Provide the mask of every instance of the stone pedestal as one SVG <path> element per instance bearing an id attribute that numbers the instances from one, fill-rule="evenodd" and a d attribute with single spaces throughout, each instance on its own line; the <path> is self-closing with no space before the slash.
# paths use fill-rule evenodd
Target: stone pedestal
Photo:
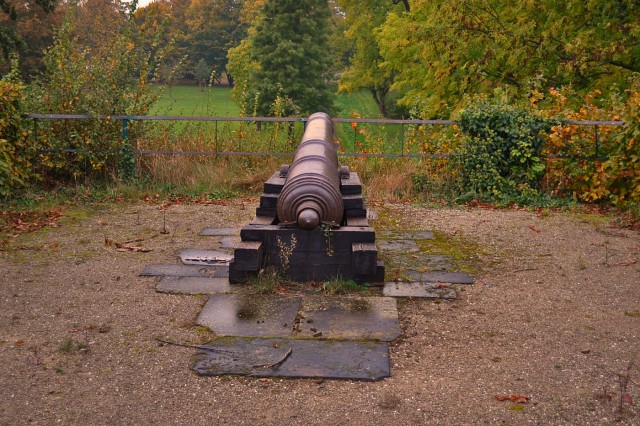
<path id="1" fill-rule="evenodd" d="M 234 252 L 234 260 L 230 263 L 229 276 L 230 283 L 244 283 L 249 276 L 258 274 L 261 269 L 272 268 L 278 271 L 283 277 L 295 281 L 325 281 L 338 277 L 342 279 L 352 279 L 360 283 L 384 283 L 384 266 L 377 259 L 377 249 L 375 243 L 375 231 L 369 225 L 365 203 L 362 197 L 362 188 L 358 175 L 352 172 L 342 175 L 340 188 L 344 206 L 344 215 L 340 226 L 321 225 L 312 230 L 301 229 L 296 225 L 280 225 L 275 208 L 286 179 L 276 172 L 265 183 L 259 206 L 256 210 L 256 215 L 250 224 L 241 229 L 241 242 Z"/>

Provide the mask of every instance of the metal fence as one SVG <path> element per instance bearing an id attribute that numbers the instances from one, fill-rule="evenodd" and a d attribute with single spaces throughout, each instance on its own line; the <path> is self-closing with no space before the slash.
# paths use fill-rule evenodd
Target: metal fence
<path id="1" fill-rule="evenodd" d="M 67 114 L 24 114 L 24 118 L 33 120 L 33 132 L 34 138 L 39 138 L 39 132 L 43 127 L 40 121 L 63 120 L 100 120 L 121 123 L 121 132 L 119 136 L 123 141 L 129 141 L 129 131 L 131 122 L 180 122 L 213 123 L 213 134 L 214 150 L 137 149 L 136 155 L 167 155 L 262 156 L 276 157 L 293 155 L 294 145 L 291 151 L 281 152 L 267 150 L 255 151 L 232 149 L 219 149 L 218 141 L 220 136 L 219 123 L 255 123 L 258 128 L 264 123 L 290 123 L 292 127 L 298 124 L 306 125 L 307 118 L 267 117 L 216 117 L 194 116 L 143 116 L 121 115 L 89 115 Z M 407 149 L 405 143 L 406 128 L 413 126 L 452 126 L 458 123 L 454 120 L 411 120 L 389 119 L 333 118 L 336 127 L 343 126 L 341 133 L 348 138 L 348 128 L 353 129 L 353 150 L 342 148 L 338 156 L 347 157 L 403 158 L 449 158 L 448 154 L 428 154 Z M 383 152 L 375 153 L 355 149 L 358 127 L 367 125 L 380 126 L 401 126 L 401 131 L 396 133 L 400 135 L 400 140 L 393 149 L 383 150 Z M 584 158 L 602 159 L 601 153 L 600 128 L 606 126 L 622 126 L 625 122 L 617 121 L 588 121 L 566 120 L 562 123 L 591 127 L 593 131 L 593 154 Z M 81 152 L 75 148 L 68 148 L 59 152 L 68 153 Z M 566 156 L 560 155 L 551 158 L 563 158 Z"/>

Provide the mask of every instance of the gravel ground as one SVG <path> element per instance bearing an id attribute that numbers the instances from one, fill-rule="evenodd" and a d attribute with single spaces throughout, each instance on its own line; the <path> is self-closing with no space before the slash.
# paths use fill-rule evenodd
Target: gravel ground
<path id="1" fill-rule="evenodd" d="M 197 231 L 206 226 L 240 226 L 249 221 L 256 205 L 253 199 L 235 199 L 224 205 L 173 205 L 164 214 L 157 204 L 115 205 L 89 212 L 80 210 L 67 211 L 56 228 L 48 227 L 16 238 L 6 252 L 0 252 L 0 424 L 394 424 L 640 424 L 640 239 L 637 232 L 611 227 L 608 217 L 553 212 L 543 217 L 527 211 L 429 208 L 379 202 L 377 229 L 397 227 L 401 220 L 406 228 L 432 231 L 480 247 L 474 255 L 479 265 L 474 286 L 464 288 L 457 301 L 400 300 L 399 309 L 404 336 L 391 346 L 392 377 L 379 382 L 261 379 L 238 377 L 199 377 L 188 369 L 192 349 L 158 345 L 156 336 L 199 344 L 212 336 L 193 322 L 207 298 L 156 294 L 154 279 L 137 277 L 145 264 L 170 262 L 177 251 L 190 247 L 209 248 Z M 144 239 L 133 244 L 150 248 L 152 252 L 120 252 L 104 244 L 106 238 L 117 242 Z M 165 223 L 170 234 L 160 233 Z"/>

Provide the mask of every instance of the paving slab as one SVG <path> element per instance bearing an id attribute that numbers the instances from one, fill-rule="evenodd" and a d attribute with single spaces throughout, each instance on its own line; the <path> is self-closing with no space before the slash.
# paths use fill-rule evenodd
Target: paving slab
<path id="1" fill-rule="evenodd" d="M 156 287 L 156 291 L 161 293 L 176 294 L 208 294 L 231 293 L 233 289 L 229 282 L 228 278 L 196 277 L 176 277 L 164 276 L 159 282 Z"/>
<path id="2" fill-rule="evenodd" d="M 204 236 L 228 236 L 239 235 L 240 230 L 237 228 L 226 228 L 206 227 L 200 231 L 199 235 Z"/>
<path id="3" fill-rule="evenodd" d="M 301 306 L 301 297 L 285 297 L 273 295 L 227 294 L 212 295 L 197 319 L 197 324 L 208 327 L 216 334 L 220 336 L 278 337 L 291 337 L 296 317 Z"/>
<path id="4" fill-rule="evenodd" d="M 446 299 L 457 299 L 457 294 L 455 290 L 447 284 L 422 283 L 416 282 L 388 282 L 384 284 L 383 293 L 385 296 L 396 297 L 410 297 L 423 298 Z"/>
<path id="5" fill-rule="evenodd" d="M 233 338 L 223 338 L 203 346 L 210 350 L 200 350 L 194 355 L 191 368 L 201 375 L 209 376 L 228 375 L 245 375 L 258 377 L 313 378 L 361 380 L 372 381 L 382 379 L 390 375 L 388 344 L 380 342 L 301 340 L 270 338 Z"/>
<path id="6" fill-rule="evenodd" d="M 440 255 L 422 254 L 419 258 L 418 262 L 422 264 L 427 271 L 434 272 L 440 272 L 451 271 L 454 267 L 455 263 L 454 259 L 450 256 L 444 255 Z"/>
<path id="7" fill-rule="evenodd" d="M 473 284 L 473 277 L 465 272 L 421 272 L 413 270 L 406 270 L 405 273 L 410 277 L 412 282 L 433 283 L 465 284 Z"/>
<path id="8" fill-rule="evenodd" d="M 378 238 L 389 239 L 410 239 L 417 240 L 434 239 L 434 235 L 433 232 L 427 231 L 381 231 L 376 234 L 380 237 Z"/>
<path id="9" fill-rule="evenodd" d="M 185 249 L 177 254 L 183 264 L 188 265 L 214 265 L 227 264 L 233 260 L 234 255 L 227 252 L 214 250 L 194 249 Z"/>
<path id="10" fill-rule="evenodd" d="M 142 276 L 161 276 L 184 277 L 202 277 L 223 278 L 229 276 L 229 269 L 228 265 L 213 266 L 193 265 L 171 264 L 150 264 L 152 265 L 147 265 L 139 275 Z"/>
<path id="11" fill-rule="evenodd" d="M 379 249 L 383 251 L 395 251 L 414 252 L 418 252 L 419 250 L 416 244 L 415 240 L 385 239 L 378 239 L 376 243 Z"/>
<path id="12" fill-rule="evenodd" d="M 232 236 L 225 236 L 220 239 L 219 244 L 220 247 L 226 249 L 233 249 L 236 247 L 241 243 L 241 239 L 239 235 L 234 235 Z"/>
<path id="13" fill-rule="evenodd" d="M 401 331 L 395 299 L 387 297 L 340 297 L 310 296 L 304 298 L 302 302 L 302 312 L 296 328 L 298 336 L 308 338 L 312 337 L 326 339 L 347 339 L 392 341 L 401 335 Z"/>

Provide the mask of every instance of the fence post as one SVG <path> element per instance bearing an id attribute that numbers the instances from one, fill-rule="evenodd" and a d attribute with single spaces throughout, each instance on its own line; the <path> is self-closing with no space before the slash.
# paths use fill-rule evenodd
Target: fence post
<path id="1" fill-rule="evenodd" d="M 33 127 L 34 137 L 34 141 L 37 147 L 38 137 L 38 133 L 37 118 L 33 118 Z"/>
<path id="2" fill-rule="evenodd" d="M 597 123 L 594 127 L 595 133 L 594 132 L 595 140 L 595 158 L 598 159 L 599 157 L 599 138 L 598 127 Z"/>
<path id="3" fill-rule="evenodd" d="M 215 155 L 217 158 L 218 152 L 218 122 L 217 120 L 213 123 L 215 123 L 214 138 L 214 145 Z"/>
<path id="4" fill-rule="evenodd" d="M 123 117 L 122 122 L 122 132 L 121 134 L 123 143 L 123 147 L 121 153 L 122 155 L 120 165 L 121 170 L 124 177 L 128 179 L 135 177 L 136 165 L 136 153 L 129 142 L 128 131 L 128 119 Z"/>

